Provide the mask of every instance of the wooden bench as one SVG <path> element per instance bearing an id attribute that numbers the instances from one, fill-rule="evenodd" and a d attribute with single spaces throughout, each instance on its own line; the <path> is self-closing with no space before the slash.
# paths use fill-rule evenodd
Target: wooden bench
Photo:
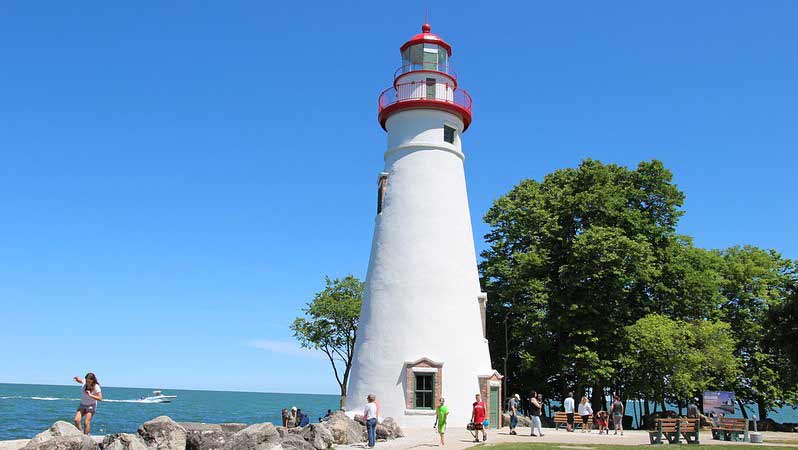
<path id="1" fill-rule="evenodd" d="M 559 429 L 563 427 L 567 427 L 567 414 L 564 412 L 555 412 L 554 414 L 554 418 L 555 430 Z"/>
<path id="2" fill-rule="evenodd" d="M 680 426 L 679 430 L 681 435 L 685 440 L 687 444 L 699 444 L 700 442 L 699 438 L 700 430 L 700 419 L 697 418 L 693 419 L 687 418 L 683 418 L 680 422 Z"/>
<path id="3" fill-rule="evenodd" d="M 650 444 L 663 444 L 663 437 L 671 444 L 679 444 L 680 432 L 681 419 L 657 419 L 657 429 L 653 431 L 649 431 Z"/>
<path id="4" fill-rule="evenodd" d="M 749 420 L 742 418 L 720 418 L 717 426 L 712 426 L 712 431 L 713 439 L 731 441 L 749 441 L 749 436 L 748 430 L 749 428 Z"/>

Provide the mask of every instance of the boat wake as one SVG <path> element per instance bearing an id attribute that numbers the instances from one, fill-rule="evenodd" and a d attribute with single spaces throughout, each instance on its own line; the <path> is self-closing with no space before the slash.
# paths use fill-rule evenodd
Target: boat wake
<path id="1" fill-rule="evenodd" d="M 0 396 L 0 400 L 25 400 L 48 401 L 80 401 L 80 398 L 66 398 L 50 397 L 28 396 Z M 104 399 L 103 403 L 138 403 L 151 404 L 164 403 L 164 401 L 160 399 L 146 399 Z"/>

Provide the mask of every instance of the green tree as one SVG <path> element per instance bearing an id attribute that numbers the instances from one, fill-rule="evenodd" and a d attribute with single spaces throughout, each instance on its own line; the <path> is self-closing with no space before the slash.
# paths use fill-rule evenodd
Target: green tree
<path id="1" fill-rule="evenodd" d="M 751 246 L 731 247 L 719 253 L 723 259 L 721 291 L 723 302 L 720 313 L 723 320 L 731 325 L 737 342 L 735 354 L 740 361 L 742 370 L 734 386 L 735 393 L 741 407 L 745 403 L 757 403 L 760 418 L 764 419 L 772 408 L 795 401 L 795 386 L 787 375 L 790 371 L 790 360 L 780 357 L 778 348 L 771 345 L 771 341 L 768 337 L 768 318 L 771 310 L 781 308 L 788 297 L 790 287 L 795 285 L 796 275 L 796 263 L 784 258 L 774 250 L 766 250 Z"/>
<path id="2" fill-rule="evenodd" d="M 623 386 L 617 362 L 623 350 L 624 327 L 657 308 L 656 285 L 672 245 L 679 245 L 675 230 L 684 196 L 672 182 L 672 174 L 658 161 L 641 162 L 635 170 L 585 159 L 576 169 L 562 169 L 546 176 L 543 181 L 525 180 L 497 200 L 484 217 L 492 230 L 485 236 L 489 248 L 482 253 L 484 259 L 480 266 L 483 284 L 491 299 L 488 311 L 488 335 L 496 366 L 507 354 L 510 382 L 515 389 L 535 388 L 556 397 L 570 388 L 580 390 L 592 387 L 594 398 L 602 399 L 605 388 Z M 506 316 L 509 330 L 509 352 L 504 347 L 504 322 Z"/>
<path id="3" fill-rule="evenodd" d="M 661 314 L 651 314 L 626 327 L 625 341 L 628 350 L 620 360 L 629 371 L 629 382 L 627 389 L 632 393 L 656 400 L 664 406 L 666 402 L 682 404 L 687 400 L 710 388 L 723 387 L 734 381 L 738 373 L 737 360 L 734 356 L 735 344 L 729 325 L 725 323 L 699 320 L 691 322 L 671 319 Z"/>
<path id="4" fill-rule="evenodd" d="M 303 348 L 321 350 L 328 358 L 340 388 L 341 398 L 341 407 L 345 407 L 348 379 L 350 374 L 364 288 L 364 283 L 354 276 L 350 275 L 342 279 L 325 278 L 326 285 L 303 310 L 306 316 L 296 318 L 291 326 L 294 335 Z"/>

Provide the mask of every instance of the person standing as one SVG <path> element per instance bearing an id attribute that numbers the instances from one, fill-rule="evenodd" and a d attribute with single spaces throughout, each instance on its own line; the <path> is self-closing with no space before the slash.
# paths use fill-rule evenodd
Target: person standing
<path id="1" fill-rule="evenodd" d="M 367 397 L 367 404 L 364 410 L 363 418 L 366 424 L 368 439 L 368 446 L 372 449 L 375 445 L 376 441 L 377 409 L 377 405 L 375 402 L 376 398 L 374 394 L 369 394 Z"/>
<path id="2" fill-rule="evenodd" d="M 93 372 L 88 372 L 83 380 L 76 376 L 72 379 L 76 382 L 82 384 L 81 398 L 81 402 L 76 412 L 74 419 L 74 424 L 76 428 L 83 429 L 83 433 L 87 435 L 90 433 L 91 425 L 91 421 L 96 413 L 97 402 L 103 400 L 101 388 L 96 376 Z M 80 426 L 83 421 L 84 423 L 83 427 Z"/>
<path id="3" fill-rule="evenodd" d="M 697 407 L 695 400 L 691 400 L 687 407 L 687 418 L 693 419 L 697 419 L 700 417 L 698 405 Z"/>
<path id="4" fill-rule="evenodd" d="M 574 403 L 573 392 L 569 392 L 567 397 L 564 401 L 563 404 L 567 419 L 566 426 L 566 430 L 569 432 L 573 432 L 574 422 Z"/>
<path id="5" fill-rule="evenodd" d="M 445 446 L 444 438 L 446 427 L 447 418 L 449 413 L 449 409 L 445 404 L 444 398 L 440 398 L 439 405 L 436 411 L 436 418 L 434 427 L 437 428 L 440 438 L 440 446 Z"/>
<path id="6" fill-rule="evenodd" d="M 625 411 L 624 405 L 621 401 L 620 396 L 616 394 L 613 398 L 614 399 L 611 408 L 611 412 L 613 420 L 615 434 L 616 436 L 619 430 L 622 437 L 623 435 L 623 423 L 622 423 Z"/>
<path id="7" fill-rule="evenodd" d="M 531 431 L 530 436 L 536 437 L 540 436 L 540 437 L 544 436 L 542 429 L 542 426 L 540 416 L 542 408 L 542 402 L 539 400 L 538 395 L 535 391 L 532 391 L 530 395 L 530 418 L 531 422 L 530 425 Z M 534 432 L 537 427 L 539 433 L 537 436 Z"/>
<path id="8" fill-rule="evenodd" d="M 593 413 L 591 404 L 588 400 L 587 396 L 583 396 L 580 403 L 578 407 L 578 412 L 582 420 L 582 428 L 583 432 L 590 432 L 588 422 Z"/>
<path id="9" fill-rule="evenodd" d="M 518 423 L 518 410 L 520 398 L 518 394 L 513 395 L 508 401 L 508 412 L 510 419 L 509 418 L 510 435 L 517 435 L 515 429 Z"/>
<path id="10" fill-rule="evenodd" d="M 482 441 L 485 442 L 487 439 L 487 433 L 484 424 L 486 417 L 486 408 L 484 402 L 482 402 L 480 394 L 475 394 L 475 401 L 472 406 L 472 413 L 471 422 L 473 423 L 475 434 L 475 438 L 474 442 L 479 442 L 479 432 L 481 429 L 483 437 Z"/>

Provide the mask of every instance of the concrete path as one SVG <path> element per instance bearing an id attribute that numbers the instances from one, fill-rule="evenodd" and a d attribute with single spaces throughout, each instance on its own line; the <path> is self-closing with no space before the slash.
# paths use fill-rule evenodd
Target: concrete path
<path id="1" fill-rule="evenodd" d="M 489 431 L 487 444 L 511 442 L 516 443 L 560 443 L 568 445 L 564 449 L 591 449 L 590 445 L 600 444 L 623 445 L 650 445 L 649 436 L 647 431 L 626 431 L 623 436 L 612 434 L 612 430 L 609 435 L 599 435 L 596 430 L 590 433 L 558 431 L 550 428 L 544 428 L 544 437 L 530 437 L 530 428 L 517 427 L 517 435 L 509 435 L 509 428 Z M 416 428 L 403 429 L 407 437 L 385 442 L 378 442 L 374 450 L 392 450 L 421 449 L 438 447 L 438 436 L 433 427 L 420 429 Z M 473 437 L 468 430 L 462 427 L 451 427 L 446 434 L 446 449 L 459 450 L 474 446 Z M 798 436 L 794 433 L 775 433 L 765 432 L 765 439 L 783 439 L 796 440 L 794 445 L 798 447 Z M 701 444 L 709 445 L 728 444 L 748 444 L 713 440 L 709 431 L 702 433 Z M 336 446 L 337 450 L 362 449 L 368 447 L 364 444 L 347 446 Z M 769 446 L 774 444 L 760 444 L 764 446 Z"/>

